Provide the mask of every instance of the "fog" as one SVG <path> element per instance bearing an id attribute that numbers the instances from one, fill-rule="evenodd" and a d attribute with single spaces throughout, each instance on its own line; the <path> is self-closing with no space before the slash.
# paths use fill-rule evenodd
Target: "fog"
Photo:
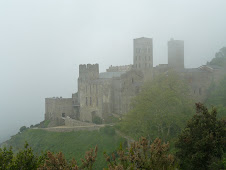
<path id="1" fill-rule="evenodd" d="M 99 63 L 101 73 L 111 65 L 123 65 L 132 64 L 133 53 L 133 38 L 148 37 L 153 38 L 154 60 L 154 65 L 167 63 L 167 41 L 171 38 L 182 40 L 185 42 L 185 67 L 189 68 L 200 66 L 213 58 L 215 54 L 221 47 L 226 46 L 226 24 L 225 20 L 226 12 L 226 0 L 186 0 L 160 0 L 156 1 L 148 0 L 71 0 L 64 1 L 60 0 L 40 0 L 36 1 L 24 0 L 2 0 L 0 3 L 0 78 L 1 82 L 0 91 L 1 96 L 0 101 L 0 142 L 17 133 L 19 128 L 24 125 L 28 126 L 38 123 L 44 119 L 44 98 L 53 96 L 71 97 L 71 94 L 77 91 L 78 64 Z"/>

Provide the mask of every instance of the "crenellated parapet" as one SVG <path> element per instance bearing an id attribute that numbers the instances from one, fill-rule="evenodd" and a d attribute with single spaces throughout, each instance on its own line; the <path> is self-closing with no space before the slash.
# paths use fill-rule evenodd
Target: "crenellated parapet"
<path id="1" fill-rule="evenodd" d="M 80 65 L 79 66 L 79 78 L 83 80 L 91 80 L 98 79 L 99 77 L 99 65 L 97 64 L 82 64 Z"/>

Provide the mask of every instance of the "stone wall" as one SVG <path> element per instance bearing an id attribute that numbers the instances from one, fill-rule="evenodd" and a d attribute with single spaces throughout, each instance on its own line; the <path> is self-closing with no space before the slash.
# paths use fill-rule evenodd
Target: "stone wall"
<path id="1" fill-rule="evenodd" d="M 132 69 L 132 65 L 125 65 L 121 66 L 111 66 L 105 71 L 110 72 L 123 72 L 130 71 Z"/>
<path id="2" fill-rule="evenodd" d="M 53 120 L 61 121 L 60 117 L 65 117 L 67 116 L 72 117 L 74 115 L 73 106 L 73 102 L 72 98 L 46 98 L 45 101 L 45 120 Z M 61 124 L 60 121 L 59 123 Z"/>
<path id="3" fill-rule="evenodd" d="M 186 69 L 186 70 L 183 74 L 184 77 L 188 84 L 188 86 L 190 90 L 190 94 L 195 101 L 198 102 L 205 102 L 206 99 L 208 94 L 208 91 L 211 85 L 215 83 L 216 84 L 218 83 L 222 76 L 223 72 L 223 70 L 215 69 L 208 68 L 208 66 L 203 66 L 196 69 Z"/>
<path id="4" fill-rule="evenodd" d="M 65 117 L 65 126 L 71 127 L 74 126 L 93 126 L 94 124 L 86 122 L 84 122 L 72 119 L 67 117 L 66 119 Z"/>
<path id="5" fill-rule="evenodd" d="M 121 98 L 120 102 L 121 106 L 120 107 L 121 109 L 119 114 L 126 114 L 131 108 L 131 101 L 140 91 L 144 81 L 144 75 L 141 71 L 137 70 L 132 70 L 124 74 L 120 77 L 121 79 Z"/>
<path id="6" fill-rule="evenodd" d="M 92 121 L 95 116 L 99 117 L 104 120 L 105 115 L 108 115 L 111 111 L 111 83 L 112 79 L 100 79 L 99 76 L 93 76 L 93 74 L 95 75 L 97 74 L 92 72 L 100 70 L 96 68 L 96 65 L 92 66 L 92 64 L 89 68 L 91 67 L 91 66 L 95 68 L 94 70 L 90 70 L 90 69 L 84 74 L 81 73 L 79 79 L 78 78 L 79 85 L 78 90 L 80 106 L 80 120 L 83 121 L 87 121 L 92 122 Z M 82 68 L 82 72 L 84 72 L 85 68 Z"/>
<path id="7" fill-rule="evenodd" d="M 61 125 L 65 122 L 69 127 L 80 122 L 70 120 L 62 119 L 62 117 L 69 117 L 83 122 L 85 121 L 92 122 L 94 117 L 99 117 L 104 122 L 109 115 L 114 114 L 121 115 L 127 113 L 131 108 L 131 100 L 139 93 L 144 82 L 154 80 L 152 79 L 160 74 L 167 74 L 168 71 L 172 69 L 176 70 L 187 83 L 189 87 L 191 97 L 198 101 L 203 102 L 207 96 L 207 91 L 212 83 L 219 81 L 221 76 L 221 70 L 216 70 L 207 66 L 203 66 L 195 69 L 184 69 L 184 42 L 180 40 L 170 40 L 168 43 L 168 64 L 161 64 L 154 68 L 153 65 L 153 42 L 151 38 L 140 37 L 140 38 L 134 39 L 133 56 L 133 65 L 119 66 L 110 66 L 106 73 L 99 73 L 99 64 L 87 64 L 79 65 L 78 92 L 72 95 L 72 98 L 65 99 L 63 98 L 47 98 L 45 102 L 46 106 L 45 113 L 45 120 L 52 120 L 51 125 Z"/>

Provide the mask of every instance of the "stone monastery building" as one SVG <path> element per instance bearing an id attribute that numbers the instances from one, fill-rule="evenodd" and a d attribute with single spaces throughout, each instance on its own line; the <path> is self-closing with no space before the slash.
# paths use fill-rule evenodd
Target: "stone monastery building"
<path id="1" fill-rule="evenodd" d="M 45 98 L 45 120 L 51 120 L 51 126 L 64 125 L 64 118 L 68 118 L 83 121 L 92 122 L 95 117 L 99 117 L 104 122 L 109 116 L 126 114 L 130 109 L 130 103 L 131 99 L 138 94 L 144 81 L 148 79 L 152 79 L 157 74 L 166 72 L 170 69 L 173 69 L 179 73 L 187 82 L 190 88 L 190 94 L 198 101 L 203 101 L 206 96 L 206 92 L 209 86 L 217 77 L 219 70 L 218 68 L 213 68 L 207 65 L 196 68 L 188 69 L 184 68 L 184 41 L 171 39 L 168 43 L 168 64 L 161 64 L 153 68 L 153 42 L 152 38 L 143 38 L 134 39 L 133 54 L 133 65 L 119 66 L 110 66 L 104 73 L 99 73 L 99 65 L 95 64 L 79 65 L 78 92 L 72 95 L 72 98 Z"/>

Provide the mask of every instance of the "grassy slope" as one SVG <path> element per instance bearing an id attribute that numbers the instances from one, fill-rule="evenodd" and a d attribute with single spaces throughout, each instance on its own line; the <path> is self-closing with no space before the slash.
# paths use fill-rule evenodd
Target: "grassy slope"
<path id="1" fill-rule="evenodd" d="M 120 143 L 124 143 L 124 139 L 116 135 L 112 135 L 97 131 L 89 131 L 67 132 L 62 133 L 58 132 L 49 132 L 42 130 L 28 129 L 22 133 L 14 136 L 6 143 L 11 146 L 16 150 L 23 148 L 25 141 L 27 141 L 34 151 L 35 153 L 39 153 L 42 151 L 48 150 L 55 153 L 62 151 L 68 161 L 74 157 L 76 161 L 80 164 L 81 162 L 81 158 L 84 158 L 85 152 L 94 147 L 98 144 L 98 153 L 97 160 L 95 164 L 95 169 L 99 169 L 105 167 L 106 167 L 106 162 L 104 159 L 103 152 L 111 153 L 117 149 L 120 145 Z"/>

